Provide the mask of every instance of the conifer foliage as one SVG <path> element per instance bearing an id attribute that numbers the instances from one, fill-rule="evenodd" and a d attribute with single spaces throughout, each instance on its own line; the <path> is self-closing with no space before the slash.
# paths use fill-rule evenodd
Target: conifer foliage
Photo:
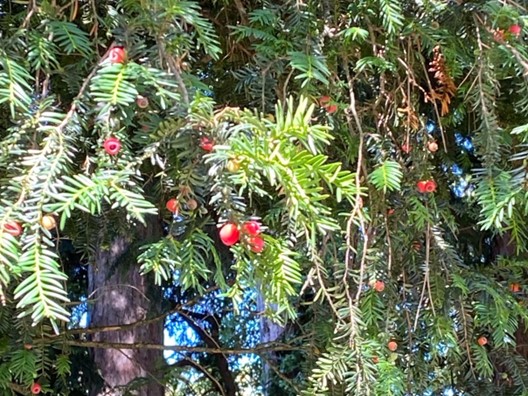
<path id="1" fill-rule="evenodd" d="M 129 235 L 155 217 L 165 233 L 155 241 L 141 242 L 136 259 L 146 280 L 158 287 L 183 293 L 189 301 L 219 290 L 236 312 L 247 310 L 247 299 L 262 299 L 261 315 L 283 327 L 281 338 L 263 346 L 231 345 L 228 353 L 252 352 L 276 374 L 262 386 L 268 394 L 353 395 L 476 394 L 528 395 L 527 235 L 528 85 L 528 10 L 524 2 L 488 0 L 482 1 L 309 0 L 305 1 L 62 0 L 0 1 L 0 390 L 7 392 L 60 395 L 91 388 L 91 384 L 79 384 L 75 345 L 83 345 L 74 308 L 86 293 L 65 267 L 64 240 L 74 245 L 84 265 L 95 265 L 96 249 L 110 245 L 114 235 Z M 195 362 L 205 387 L 200 394 L 227 394 L 215 370 Z M 178 382 L 183 367 L 175 365 L 166 370 L 167 393 L 197 391 Z M 217 345 L 187 359 L 199 359 L 219 353 Z M 248 330 L 234 323 L 222 332 L 241 334 Z M 279 354 L 268 361 L 263 351 Z"/>

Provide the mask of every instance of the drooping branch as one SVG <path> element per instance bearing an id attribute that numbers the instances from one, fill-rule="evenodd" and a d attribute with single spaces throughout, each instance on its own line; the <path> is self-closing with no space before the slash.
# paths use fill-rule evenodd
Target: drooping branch
<path id="1" fill-rule="evenodd" d="M 259 344 L 252 348 L 221 348 L 195 347 L 176 345 L 173 346 L 169 345 L 146 343 L 123 343 L 101 342 L 77 340 L 65 340 L 63 344 L 73 346 L 95 348 L 118 349 L 142 349 L 165 350 L 169 350 L 179 352 L 186 352 L 203 353 L 236 355 L 239 354 L 259 354 L 272 351 L 296 351 L 303 348 L 297 346 L 295 347 L 287 344 L 277 343 L 271 343 Z"/>

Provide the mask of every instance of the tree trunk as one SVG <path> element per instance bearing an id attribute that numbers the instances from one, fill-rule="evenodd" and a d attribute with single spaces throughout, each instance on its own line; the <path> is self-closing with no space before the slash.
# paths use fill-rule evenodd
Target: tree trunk
<path id="1" fill-rule="evenodd" d="M 278 340 L 284 332 L 284 328 L 264 316 L 261 316 L 260 321 L 260 343 L 269 343 Z M 263 359 L 262 360 L 262 376 L 261 381 L 264 392 L 264 394 L 269 395 L 269 393 L 272 377 L 270 364 L 276 365 L 277 358 L 276 354 L 272 352 L 269 352 L 262 355 Z M 265 303 L 261 292 L 257 297 L 257 311 L 263 312 L 265 308 Z"/>
<path id="2" fill-rule="evenodd" d="M 88 276 L 90 294 L 95 301 L 91 307 L 90 318 L 90 327 L 130 324 L 157 315 L 161 298 L 161 290 L 150 290 L 148 279 L 140 275 L 136 261 L 137 251 L 133 246 L 132 235 L 143 244 L 150 239 L 161 236 L 157 219 L 152 217 L 148 227 L 134 226 L 128 237 L 117 235 L 105 249 L 102 238 L 97 244 L 94 263 L 90 265 Z M 164 388 L 159 381 L 157 374 L 163 362 L 162 351 L 151 350 L 96 348 L 93 351 L 94 362 L 105 383 L 104 389 L 92 389 L 90 396 L 121 396 L 127 390 L 134 390 L 133 395 L 142 396 L 163 396 Z M 122 331 L 102 332 L 94 334 L 92 341 L 118 343 L 136 343 L 141 342 L 163 344 L 163 321 L 159 322 Z"/>

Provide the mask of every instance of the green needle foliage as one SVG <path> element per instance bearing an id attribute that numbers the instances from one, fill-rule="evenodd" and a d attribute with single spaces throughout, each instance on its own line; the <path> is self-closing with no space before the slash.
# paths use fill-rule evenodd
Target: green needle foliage
<path id="1" fill-rule="evenodd" d="M 26 394 L 37 379 L 47 394 L 68 395 L 81 388 L 72 343 L 80 340 L 68 326 L 83 287 L 68 275 L 62 248 L 67 239 L 90 265 L 117 235 L 129 235 L 155 219 L 162 235 L 138 243 L 135 260 L 147 282 L 197 298 L 217 289 L 236 310 L 243 311 L 249 298 L 258 301 L 264 341 L 269 320 L 281 326 L 273 354 L 255 347 L 260 363 L 248 363 L 264 373 L 266 394 L 343 395 L 440 395 L 448 388 L 457 394 L 528 395 L 528 302 L 528 170 L 528 7 L 524 1 L 408 1 L 382 0 L 234 1 L 126 0 L 104 1 L 57 0 L 51 1 L 0 1 L 0 367 L 0 389 Z M 204 352 L 194 366 L 205 388 L 198 391 L 181 379 L 193 373 L 175 365 L 166 370 L 167 392 L 223 394 L 212 356 Z M 226 247 L 218 236 L 224 223 L 234 223 L 242 235 L 234 246 Z M 237 340 L 249 330 L 222 311 L 231 325 L 218 331 Z M 251 219 L 261 223 L 262 250 L 243 226 Z M 104 148 L 109 138 L 119 140 L 118 153 Z M 208 341 L 203 343 L 215 353 L 223 347 Z M 176 210 L 165 207 L 169 198 L 178 201 Z M 229 344 L 233 353 L 245 346 Z M 123 50 L 117 62 L 111 54 Z M 49 215 L 57 222 L 48 227 Z"/>

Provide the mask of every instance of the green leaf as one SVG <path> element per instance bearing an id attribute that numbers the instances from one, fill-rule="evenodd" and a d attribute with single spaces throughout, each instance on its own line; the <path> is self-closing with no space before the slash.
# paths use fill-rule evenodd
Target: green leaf
<path id="1" fill-rule="evenodd" d="M 382 190 L 384 193 L 388 191 L 399 191 L 401 187 L 401 182 L 403 175 L 400 164 L 394 161 L 387 160 L 375 169 L 369 176 L 369 180 L 378 190 Z"/>

